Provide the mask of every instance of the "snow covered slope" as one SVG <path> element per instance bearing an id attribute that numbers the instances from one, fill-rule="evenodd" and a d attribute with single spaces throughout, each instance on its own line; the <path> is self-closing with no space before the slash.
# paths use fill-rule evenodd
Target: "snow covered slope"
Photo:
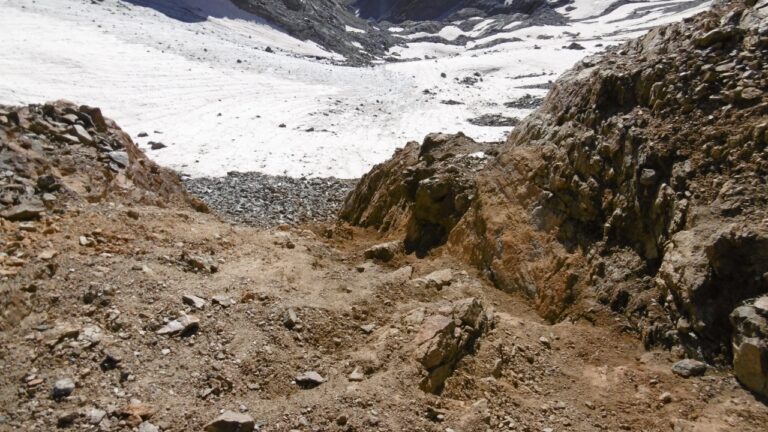
<path id="1" fill-rule="evenodd" d="M 544 96 L 547 83 L 584 56 L 647 30 L 650 26 L 682 18 L 707 7 L 699 2 L 666 1 L 626 4 L 598 17 L 575 22 L 568 26 L 521 27 L 504 20 L 506 28 L 487 36 L 482 30 L 499 22 L 479 20 L 462 40 L 455 29 L 440 29 L 439 33 L 416 36 L 391 29 L 404 43 L 390 52 L 405 61 L 358 68 L 335 65 L 341 57 L 315 44 L 295 39 L 255 16 L 239 10 L 227 0 L 92 1 L 88 0 L 0 0 L 0 34 L 5 46 L 0 52 L 0 103 L 29 103 L 61 98 L 99 106 L 147 149 L 149 141 L 160 141 L 168 147 L 148 152 L 158 162 L 192 175 L 222 175 L 231 170 L 307 176 L 357 177 L 388 157 L 394 149 L 434 131 L 463 132 L 479 140 L 501 140 L 510 128 L 478 126 L 466 121 L 490 113 L 521 117 L 531 111 L 510 103 L 527 94 Z M 572 42 L 579 42 L 586 50 L 562 49 Z M 454 24 L 461 33 L 465 23 Z M 673 3 L 689 7 L 669 8 Z M 596 15 L 591 10 L 578 16 Z"/>

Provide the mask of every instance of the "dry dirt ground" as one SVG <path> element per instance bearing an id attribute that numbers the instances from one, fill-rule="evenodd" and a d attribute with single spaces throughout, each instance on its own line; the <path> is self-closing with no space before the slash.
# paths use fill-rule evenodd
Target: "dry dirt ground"
<path id="1" fill-rule="evenodd" d="M 645 352 L 635 338 L 623 332 L 623 323 L 611 317 L 550 325 L 538 317 L 524 299 L 494 289 L 474 271 L 437 252 L 424 260 L 402 255 L 385 264 L 363 260 L 363 249 L 382 241 L 369 232 L 338 227 L 262 230 L 224 223 L 215 216 L 178 208 L 134 207 L 105 203 L 81 205 L 34 223 L 0 222 L 4 250 L 15 249 L 2 261 L 0 342 L 0 431 L 73 429 L 86 430 L 198 431 L 225 409 L 252 415 L 261 431 L 379 430 L 384 431 L 590 431 L 594 430 L 763 431 L 768 423 L 768 407 L 739 386 L 728 372 L 709 370 L 704 377 L 685 379 L 672 374 L 670 367 L 676 359 L 667 352 Z M 414 357 L 414 339 L 431 315 L 450 314 L 453 303 L 469 297 L 477 298 L 494 315 L 492 327 L 480 337 L 474 351 L 462 358 L 440 397 L 418 389 L 424 371 Z M 199 318 L 199 330 L 183 337 L 156 334 L 159 327 L 185 313 Z M 452 269 L 452 283 L 439 290 L 410 280 L 440 269 Z M 315 370 L 327 381 L 311 389 L 297 386 L 296 375 Z M 77 386 L 68 397 L 53 399 L 54 382 L 70 377 Z M 181 301 L 184 294 L 200 296 L 207 303 L 199 311 Z M 289 308 L 298 320 L 291 330 L 284 323 Z M 365 375 L 360 382 L 348 376 L 357 368 Z"/>

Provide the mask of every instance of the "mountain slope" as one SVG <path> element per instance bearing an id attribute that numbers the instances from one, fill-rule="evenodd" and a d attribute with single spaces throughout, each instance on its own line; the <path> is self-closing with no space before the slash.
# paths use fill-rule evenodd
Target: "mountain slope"
<path id="1" fill-rule="evenodd" d="M 406 248 L 426 256 L 433 247 L 445 244 L 447 250 L 478 266 L 499 288 L 529 295 L 543 317 L 599 320 L 599 311 L 622 314 L 626 330 L 636 332 L 648 346 L 663 345 L 685 355 L 719 364 L 727 363 L 743 346 L 731 347 L 732 327 L 728 317 L 736 307 L 768 292 L 768 232 L 764 226 L 768 211 L 765 177 L 768 172 L 768 93 L 764 66 L 768 56 L 768 3 L 725 3 L 681 23 L 654 29 L 644 37 L 582 61 L 557 81 L 541 108 L 517 126 L 503 146 L 481 146 L 462 136 L 429 136 L 420 147 L 414 143 L 364 177 L 342 212 L 342 217 L 355 224 L 401 233 Z M 763 364 L 767 351 L 749 344 L 753 364 L 735 372 L 768 376 Z M 484 151 L 480 167 L 466 161 L 478 147 Z"/>

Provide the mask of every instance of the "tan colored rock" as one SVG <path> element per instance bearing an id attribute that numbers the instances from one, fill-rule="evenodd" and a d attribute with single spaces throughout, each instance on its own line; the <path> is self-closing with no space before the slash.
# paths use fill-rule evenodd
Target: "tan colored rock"
<path id="1" fill-rule="evenodd" d="M 218 417 L 203 427 L 206 432 L 252 432 L 256 426 L 253 418 L 246 414 L 242 414 L 231 411 L 226 411 Z"/>

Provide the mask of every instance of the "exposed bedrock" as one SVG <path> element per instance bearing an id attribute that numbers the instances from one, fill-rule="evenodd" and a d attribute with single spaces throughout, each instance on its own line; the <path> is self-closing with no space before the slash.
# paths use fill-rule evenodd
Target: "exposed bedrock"
<path id="1" fill-rule="evenodd" d="M 661 345 L 716 364 L 724 364 L 733 358 L 731 312 L 744 302 L 768 292 L 768 186 L 768 113 L 766 61 L 768 57 L 768 1 L 716 4 L 713 9 L 680 23 L 654 29 L 642 38 L 582 61 L 558 80 L 540 109 L 522 122 L 500 146 L 478 144 L 461 135 L 451 137 L 430 135 L 420 147 L 412 142 L 389 161 L 374 168 L 348 198 L 341 217 L 354 224 L 376 228 L 388 236 L 402 235 L 407 250 L 426 255 L 436 245 L 478 266 L 500 289 L 527 294 L 541 315 L 554 321 L 566 318 L 600 320 L 618 313 L 626 330 L 637 334 L 648 346 Z M 485 150 L 482 167 L 458 163 L 472 158 L 456 156 Z"/>

